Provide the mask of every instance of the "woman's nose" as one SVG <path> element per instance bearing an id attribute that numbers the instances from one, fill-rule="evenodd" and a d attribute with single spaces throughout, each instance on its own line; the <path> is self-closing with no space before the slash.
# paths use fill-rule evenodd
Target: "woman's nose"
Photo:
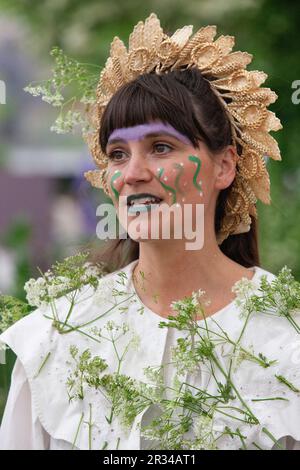
<path id="1" fill-rule="evenodd" d="M 147 161 L 142 155 L 138 153 L 139 154 L 132 154 L 126 166 L 123 168 L 124 182 L 128 184 L 133 184 L 139 181 L 146 181 L 151 180 L 151 170 Z"/>

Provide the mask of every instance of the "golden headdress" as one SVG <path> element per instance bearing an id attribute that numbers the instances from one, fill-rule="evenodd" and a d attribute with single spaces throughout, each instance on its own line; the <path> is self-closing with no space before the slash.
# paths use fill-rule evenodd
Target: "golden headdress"
<path id="1" fill-rule="evenodd" d="M 269 88 L 260 87 L 268 77 L 263 71 L 247 71 L 246 67 L 252 60 L 252 55 L 242 51 L 231 52 L 235 41 L 233 36 L 220 36 L 214 41 L 216 26 L 201 27 L 193 36 L 191 24 L 179 29 L 170 37 L 163 32 L 156 14 L 151 13 L 144 23 L 139 21 L 130 35 L 128 49 L 118 37 L 114 37 L 110 50 L 110 56 L 101 72 L 97 90 L 96 104 L 91 104 L 88 113 L 94 131 L 85 134 L 85 138 L 99 170 L 90 170 L 83 175 L 94 187 L 102 187 L 108 195 L 107 182 L 105 178 L 108 159 L 101 149 L 99 143 L 99 134 L 103 112 L 113 94 L 124 84 L 135 79 L 142 74 L 150 72 L 161 73 L 179 68 L 198 67 L 204 77 L 209 74 L 215 80 L 210 80 L 211 88 L 224 108 L 231 124 L 233 143 L 242 149 L 238 157 L 236 176 L 226 201 L 225 212 L 217 239 L 219 244 L 231 234 L 249 232 L 251 223 L 250 214 L 257 219 L 256 203 L 259 198 L 263 203 L 270 204 L 270 183 L 265 161 L 265 156 L 277 160 L 281 160 L 280 151 L 276 140 L 268 133 L 282 128 L 280 121 L 273 112 L 267 110 L 267 106 L 276 101 L 277 95 Z M 224 98 L 230 98 L 228 104 Z"/>

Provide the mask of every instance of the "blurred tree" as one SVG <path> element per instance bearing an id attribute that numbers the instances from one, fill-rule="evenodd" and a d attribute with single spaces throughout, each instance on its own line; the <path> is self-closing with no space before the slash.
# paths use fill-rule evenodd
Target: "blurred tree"
<path id="1" fill-rule="evenodd" d="M 261 252 L 264 266 L 275 272 L 286 264 L 292 269 L 296 277 L 300 279 L 300 169 L 299 162 L 300 134 L 298 130 L 300 113 L 300 104 L 293 104 L 291 97 L 293 92 L 292 83 L 300 78 L 300 65 L 298 47 L 298 37 L 300 14 L 300 3 L 292 1 L 272 0 L 263 0 L 258 8 L 249 10 L 243 14 L 234 13 L 226 18 L 226 28 L 238 37 L 239 49 L 254 53 L 254 58 L 251 68 L 265 71 L 269 77 L 264 85 L 274 89 L 278 96 L 278 100 L 270 107 L 280 118 L 284 128 L 274 134 L 280 146 L 282 157 L 282 162 L 269 162 L 272 202 L 270 207 L 259 203 Z"/>
<path id="2" fill-rule="evenodd" d="M 136 0 L 116 0 L 112 2 L 108 0 L 87 0 L 83 2 L 79 0 L 0 0 L 0 8 L 5 11 L 18 16 L 30 26 L 30 33 L 39 39 L 34 45 L 44 54 L 53 45 L 63 48 L 69 54 L 76 53 L 78 59 L 84 58 L 98 63 L 105 59 L 111 40 L 115 34 L 123 38 L 127 38 L 134 24 L 144 19 L 153 11 L 157 13 L 164 28 L 171 31 L 185 23 L 200 23 L 210 19 L 221 21 L 223 16 L 233 11 L 242 12 L 250 6 L 255 9 L 260 2 L 249 2 L 249 0 L 227 0 L 226 4 L 223 0 L 201 0 L 176 0 L 166 0 L 162 2 L 158 0 L 149 0 L 146 5 Z"/>
<path id="3" fill-rule="evenodd" d="M 27 219 L 19 216 L 7 229 L 5 233 L 1 235 L 0 240 L 2 246 L 5 247 L 13 252 L 15 256 L 16 270 L 16 277 L 13 291 L 9 292 L 9 294 L 25 301 L 25 296 L 24 285 L 25 283 L 33 273 L 31 268 L 30 255 L 28 251 L 28 243 L 31 236 L 31 224 Z"/>

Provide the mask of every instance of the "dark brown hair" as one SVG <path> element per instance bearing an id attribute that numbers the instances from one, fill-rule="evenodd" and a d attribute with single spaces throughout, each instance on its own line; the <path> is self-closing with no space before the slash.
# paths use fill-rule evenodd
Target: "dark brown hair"
<path id="1" fill-rule="evenodd" d="M 105 152 L 108 139 L 113 130 L 117 128 L 128 127 L 156 120 L 168 123 L 181 133 L 188 137 L 195 148 L 199 148 L 198 140 L 203 140 L 212 154 L 220 151 L 232 143 L 231 127 L 224 109 L 213 92 L 209 82 L 213 77 L 203 76 L 197 67 L 187 69 L 170 71 L 166 73 L 158 74 L 153 72 L 141 75 L 134 80 L 124 85 L 113 95 L 106 108 L 102 117 L 99 140 L 102 151 Z M 224 254 L 241 265 L 248 267 L 260 264 L 259 257 L 256 220 L 252 217 L 251 230 L 247 233 L 230 236 L 219 246 Z M 95 261 L 103 261 L 107 263 L 109 271 L 117 270 L 139 257 L 139 243 L 131 239 L 124 239 L 110 240 L 105 248 L 91 258 Z M 224 213 L 224 205 L 231 187 L 221 190 L 217 200 L 215 218 L 215 229 L 217 234 L 220 227 Z"/>

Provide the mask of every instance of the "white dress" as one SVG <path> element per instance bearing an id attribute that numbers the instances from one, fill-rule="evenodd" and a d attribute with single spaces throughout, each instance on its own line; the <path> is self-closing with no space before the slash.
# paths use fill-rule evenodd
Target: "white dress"
<path id="1" fill-rule="evenodd" d="M 0 341 L 8 345 L 17 356 L 12 375 L 11 385 L 0 430 L 0 449 L 68 449 L 149 449 L 153 444 L 140 435 L 140 426 L 151 422 L 156 411 L 150 406 L 137 416 L 131 429 L 126 431 L 115 419 L 110 425 L 105 418 L 110 412 L 109 405 L 101 393 L 91 388 L 87 389 L 83 400 L 69 401 L 66 388 L 66 380 L 71 370 L 69 347 L 75 344 L 81 352 L 88 347 L 93 354 L 105 358 L 111 371 L 116 371 L 117 361 L 111 343 L 106 341 L 99 343 L 90 340 L 88 336 L 74 331 L 62 336 L 52 324 L 50 307 L 41 307 L 17 322 L 0 336 Z M 274 374 L 280 374 L 300 389 L 300 360 L 295 355 L 300 346 L 298 334 L 283 317 L 255 314 L 248 324 L 243 339 L 243 345 L 250 346 L 270 359 L 280 359 L 279 363 L 265 369 L 250 361 L 242 361 L 234 376 L 234 381 L 244 399 L 251 407 L 259 421 L 258 425 L 238 426 L 246 438 L 247 449 L 275 449 L 274 442 L 261 430 L 266 427 L 285 449 L 300 450 L 300 393 L 295 393 L 274 378 Z M 170 363 L 171 348 L 179 337 L 184 336 L 179 330 L 172 328 L 158 328 L 158 324 L 164 319 L 143 305 L 136 293 L 132 279 L 132 272 L 137 259 L 122 269 L 103 277 L 95 294 L 90 286 L 82 294 L 81 300 L 74 310 L 71 323 L 75 325 L 91 322 L 80 330 L 89 333 L 91 326 L 103 327 L 109 319 L 120 325 L 125 321 L 141 340 L 134 350 L 126 354 L 120 372 L 147 383 L 143 370 L 146 366 Z M 217 323 L 234 339 L 239 335 L 242 323 L 238 308 L 234 301 L 207 319 L 209 327 L 213 331 Z M 205 370 L 200 369 L 196 376 L 186 373 L 186 381 L 202 389 L 214 392 L 216 386 Z M 241 445 L 240 439 L 226 435 L 219 440 L 218 449 L 239 449 Z M 122 286 L 118 300 L 125 309 L 113 308 L 112 291 L 114 287 L 120 288 L 120 273 L 125 273 L 125 282 Z M 70 303 L 62 296 L 56 303 L 59 318 L 63 321 Z M 167 365 L 164 369 L 164 380 L 167 385 L 171 385 L 175 372 L 175 368 Z M 275 276 L 259 267 L 253 267 L 255 284 L 264 273 L 271 281 Z M 228 363 L 228 357 L 222 349 L 216 351 L 219 360 L 225 368 Z M 286 401 L 258 401 L 263 397 L 286 396 Z M 125 349 L 129 339 L 125 334 L 118 344 L 120 351 Z M 218 421 L 222 427 L 231 423 L 225 416 Z M 94 419 L 92 427 L 87 424 L 90 410 Z M 300 315 L 296 314 L 295 321 L 300 322 Z M 204 320 L 199 320 L 197 325 L 203 325 Z M 110 310 L 103 318 L 100 314 Z"/>

